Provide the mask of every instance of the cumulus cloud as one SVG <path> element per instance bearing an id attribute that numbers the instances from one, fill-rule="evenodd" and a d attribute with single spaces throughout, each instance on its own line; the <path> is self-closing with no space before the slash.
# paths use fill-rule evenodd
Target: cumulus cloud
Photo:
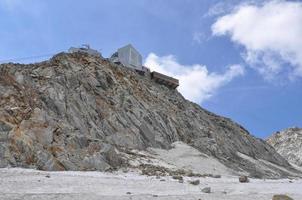
<path id="1" fill-rule="evenodd" d="M 266 1 L 261 4 L 257 4 L 245 3 L 236 7 L 232 12 L 218 18 L 216 22 L 212 26 L 212 33 L 217 36 L 226 35 L 230 37 L 232 41 L 243 46 L 245 50 L 242 55 L 248 64 L 256 69 L 267 79 L 273 79 L 284 76 L 291 78 L 302 77 L 302 3 L 294 1 L 272 0 L 274 1 Z"/>
<path id="2" fill-rule="evenodd" d="M 209 72 L 206 66 L 198 64 L 190 65 L 183 65 L 179 63 L 176 58 L 172 55 L 165 56 L 161 57 L 151 52 L 146 59 L 145 64 L 147 66 L 152 70 L 172 76 L 180 80 L 180 85 L 178 89 L 182 94 L 186 98 L 197 103 L 201 103 L 206 100 L 210 98 L 217 90 L 228 83 L 236 77 L 244 75 L 244 68 L 239 65 L 233 65 L 228 67 L 225 73 L 221 74 L 218 74 L 214 72 Z"/>

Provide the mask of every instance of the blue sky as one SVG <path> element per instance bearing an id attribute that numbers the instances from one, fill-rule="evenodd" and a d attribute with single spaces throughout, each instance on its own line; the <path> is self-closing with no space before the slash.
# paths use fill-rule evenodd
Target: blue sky
<path id="1" fill-rule="evenodd" d="M 188 0 L 175 0 L 171 1 L 153 0 L 90 0 L 83 1 L 61 0 L 0 0 L 0 61 L 50 54 L 66 50 L 71 46 L 77 46 L 88 43 L 107 57 L 119 47 L 131 43 L 141 52 L 145 59 L 145 64 L 152 68 L 174 76 L 180 79 L 182 85 L 179 89 L 185 97 L 201 105 L 212 112 L 231 118 L 245 127 L 253 134 L 259 137 L 265 138 L 273 132 L 292 126 L 302 126 L 301 118 L 302 114 L 301 100 L 302 96 L 302 6 L 300 1 L 260 1 L 255 0 L 251 1 L 227 0 L 223 1 L 211 0 L 206 1 Z M 19 62 L 31 62 L 29 60 L 19 60 Z"/>

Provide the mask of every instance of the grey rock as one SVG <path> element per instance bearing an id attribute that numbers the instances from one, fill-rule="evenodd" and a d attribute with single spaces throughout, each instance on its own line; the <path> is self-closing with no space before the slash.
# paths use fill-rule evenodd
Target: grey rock
<path id="1" fill-rule="evenodd" d="M 288 171 L 273 167 L 267 165 L 268 170 L 259 169 L 255 174 L 255 164 L 239 157 L 237 151 L 255 159 L 265 160 L 296 173 L 289 163 L 264 141 L 253 136 L 241 126 L 230 119 L 216 115 L 187 100 L 177 91 L 156 83 L 147 76 L 142 76 L 133 71 L 112 63 L 108 60 L 82 53 L 60 53 L 47 61 L 26 65 L 9 63 L 0 65 L 0 95 L 5 98 L 0 100 L 0 142 L 4 143 L 5 149 L 1 166 L 34 167 L 45 170 L 102 170 L 115 169 L 127 166 L 127 159 L 123 157 L 131 149 L 145 150 L 150 147 L 169 149 L 174 142 L 181 141 L 190 145 L 207 155 L 216 158 L 225 165 L 235 171 L 243 170 L 252 174 L 267 177 L 285 177 L 289 175 Z"/>
<path id="2" fill-rule="evenodd" d="M 117 149 L 114 147 L 110 145 L 106 145 L 106 147 L 101 151 L 104 156 L 104 157 L 108 163 L 109 163 L 111 167 L 116 168 L 121 168 L 126 162 L 119 153 Z"/>
<path id="3" fill-rule="evenodd" d="M 188 182 L 193 185 L 199 185 L 200 184 L 200 180 L 195 180 Z"/>
<path id="4" fill-rule="evenodd" d="M 183 177 L 178 175 L 175 175 L 171 177 L 174 179 L 179 180 L 183 180 Z"/>
<path id="5" fill-rule="evenodd" d="M 106 162 L 102 155 L 101 155 L 98 153 L 93 155 L 88 157 L 88 156 L 84 158 L 83 163 L 83 169 L 91 171 L 92 170 L 105 171 L 109 169 L 110 169 L 110 165 Z"/>
<path id="6" fill-rule="evenodd" d="M 61 164 L 62 164 L 65 169 L 66 170 L 70 171 L 74 171 L 78 170 L 78 168 L 74 163 L 69 160 L 65 159 L 60 159 L 62 160 L 59 160 Z"/>
<path id="7" fill-rule="evenodd" d="M 10 125 L 3 121 L 0 121 L 0 132 L 8 132 L 13 129 L 12 128 Z"/>
<path id="8" fill-rule="evenodd" d="M 295 164 L 299 166 L 302 166 L 302 130 L 301 128 L 293 127 L 295 128 L 289 128 L 279 132 L 277 132 L 271 135 L 267 140 L 268 143 L 277 150 L 278 153 L 285 158 L 291 163 Z"/>
<path id="9" fill-rule="evenodd" d="M 249 178 L 246 176 L 240 176 L 239 178 L 239 182 L 242 183 L 248 183 L 249 182 Z"/>
<path id="10" fill-rule="evenodd" d="M 206 187 L 201 190 L 203 193 L 211 193 L 211 187 Z"/>
<path id="11" fill-rule="evenodd" d="M 37 154 L 37 163 L 36 165 L 38 169 L 48 171 L 60 171 L 65 170 L 64 166 L 55 158 L 47 152 L 45 152 L 39 151 Z"/>
<path id="12" fill-rule="evenodd" d="M 5 157 L 6 151 L 7 151 L 7 147 L 5 146 L 6 145 L 0 142 L 0 168 L 2 168 L 8 166 L 8 162 Z"/>
<path id="13" fill-rule="evenodd" d="M 286 195 L 274 195 L 272 199 L 273 200 L 294 200 L 292 198 Z"/>
<path id="14" fill-rule="evenodd" d="M 7 142 L 8 138 L 8 136 L 9 132 L 0 132 L 0 142 Z"/>

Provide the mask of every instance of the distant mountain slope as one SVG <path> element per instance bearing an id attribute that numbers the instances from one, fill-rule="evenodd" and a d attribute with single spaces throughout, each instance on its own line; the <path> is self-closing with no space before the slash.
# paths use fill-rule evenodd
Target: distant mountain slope
<path id="1" fill-rule="evenodd" d="M 184 99 L 182 95 L 176 90 L 170 89 L 151 80 L 149 76 L 142 76 L 130 70 L 111 63 L 107 60 L 79 53 L 67 54 L 62 52 L 48 61 L 35 64 L 24 65 L 11 63 L 0 65 L 0 167 L 11 166 L 32 167 L 44 170 L 107 170 L 129 165 L 129 161 L 124 155 L 132 149 L 144 150 L 148 147 L 165 149 L 169 149 L 171 144 L 177 141 L 181 141 L 195 148 L 204 154 L 215 158 L 228 167 L 239 173 L 247 172 L 252 176 L 280 177 L 290 175 L 294 171 L 286 160 L 264 141 L 256 138 L 251 135 L 242 127 L 229 119 L 216 115 L 203 109 L 198 105 Z"/>
<path id="2" fill-rule="evenodd" d="M 276 149 L 278 153 L 288 160 L 290 162 L 299 166 L 302 166 L 302 128 L 291 128 L 278 132 L 277 132 L 271 136 L 267 139 L 267 142 Z"/>

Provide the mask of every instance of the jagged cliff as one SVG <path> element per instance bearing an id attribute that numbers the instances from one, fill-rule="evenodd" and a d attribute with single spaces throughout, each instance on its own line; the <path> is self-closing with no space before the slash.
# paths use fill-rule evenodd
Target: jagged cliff
<path id="1" fill-rule="evenodd" d="M 302 166 L 302 129 L 300 128 L 294 127 L 296 128 L 289 128 L 282 131 L 279 131 L 275 133 L 267 139 L 267 142 L 275 148 L 280 155 L 281 155 L 291 163 L 295 164 L 299 166 Z"/>
<path id="2" fill-rule="evenodd" d="M 142 76 L 130 70 L 111 63 L 107 60 L 82 53 L 76 53 L 70 54 L 62 53 L 45 62 L 27 65 L 15 64 L 0 64 L 0 167 L 10 166 L 33 167 L 44 170 L 105 170 L 128 165 L 128 161 L 124 156 L 131 149 L 144 150 L 148 147 L 169 149 L 172 142 L 181 141 L 218 160 L 228 167 L 240 172 L 249 172 L 251 176 L 265 176 L 276 177 L 289 175 L 293 170 L 286 160 L 264 141 L 256 138 L 251 135 L 242 127 L 229 119 L 216 115 L 203 109 L 198 105 L 184 99 L 182 95 L 177 91 L 156 83 L 147 76 Z"/>

